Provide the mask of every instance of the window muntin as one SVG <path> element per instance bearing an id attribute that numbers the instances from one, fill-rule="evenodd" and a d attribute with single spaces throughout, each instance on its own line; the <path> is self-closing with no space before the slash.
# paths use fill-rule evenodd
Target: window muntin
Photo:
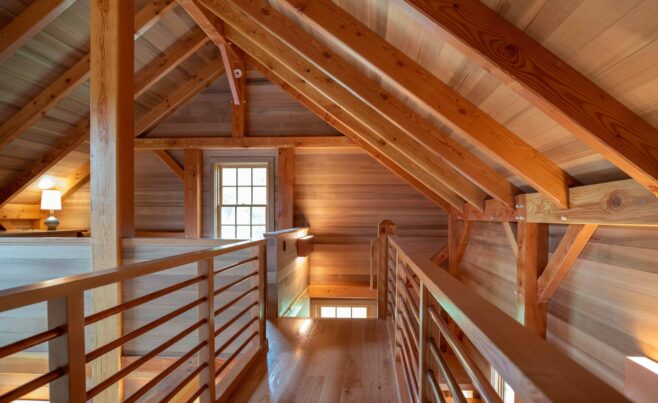
<path id="1" fill-rule="evenodd" d="M 269 179 L 267 163 L 219 163 L 218 168 L 218 219 L 219 237 L 223 239 L 245 239 L 260 238 L 266 232 L 269 219 L 268 204 L 268 193 Z"/>

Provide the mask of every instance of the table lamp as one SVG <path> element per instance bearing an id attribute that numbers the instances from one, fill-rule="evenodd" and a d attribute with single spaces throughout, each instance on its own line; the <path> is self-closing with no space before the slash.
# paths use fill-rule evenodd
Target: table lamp
<path id="1" fill-rule="evenodd" d="M 57 190 L 43 190 L 42 194 L 41 203 L 41 210 L 50 210 L 50 215 L 44 222 L 48 230 L 55 230 L 59 224 L 59 220 L 54 216 L 54 210 L 62 210 L 61 199 L 61 192 Z"/>

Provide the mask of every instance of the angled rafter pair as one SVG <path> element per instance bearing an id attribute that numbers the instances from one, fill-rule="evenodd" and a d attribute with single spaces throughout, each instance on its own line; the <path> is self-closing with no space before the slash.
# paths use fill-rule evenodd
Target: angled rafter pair
<path id="1" fill-rule="evenodd" d="M 86 117 L 79 121 L 75 127 L 65 133 L 60 141 L 14 180 L 11 185 L 0 191 L 0 206 L 5 204 L 13 197 L 25 188 L 88 138 L 90 120 Z M 208 39 L 202 32 L 194 30 L 169 47 L 166 52 L 136 74 L 136 97 L 142 94 L 206 43 Z M 204 88 L 222 73 L 221 66 L 211 62 L 203 71 L 194 76 L 171 96 L 166 99 L 150 113 L 135 124 L 141 130 L 148 129 L 171 113 L 179 106 Z M 177 4 L 171 1 L 156 1 L 150 3 L 135 15 L 136 37 L 142 34 L 147 28 L 152 26 Z M 29 118 L 35 120 L 56 103 L 54 102 L 42 102 L 41 99 L 51 99 L 53 92 L 46 90 L 26 106 L 35 117 Z M 61 90 L 68 93 L 81 81 L 72 79 L 70 72 L 73 68 L 56 80 L 57 86 L 62 86 Z M 80 76 L 89 77 L 89 60 L 88 55 L 74 66 L 85 66 L 76 70 Z M 37 109 L 30 107 L 35 104 L 42 105 Z M 64 86 L 68 81 L 69 87 Z"/>
<path id="2" fill-rule="evenodd" d="M 427 151 L 425 145 L 407 133 L 367 102 L 356 96 L 344 87 L 332 76 L 325 74 L 321 65 L 339 66 L 334 73 L 343 81 L 349 82 L 350 89 L 361 88 L 374 104 L 374 98 L 381 99 L 381 90 L 361 74 L 297 28 L 293 26 L 282 16 L 264 4 L 267 13 L 262 13 L 247 3 L 215 2 L 204 1 L 203 4 L 208 5 L 223 18 L 228 26 L 224 28 L 227 37 L 264 65 L 279 63 L 278 73 L 290 76 L 284 80 L 306 95 L 313 89 L 324 99 L 330 99 L 334 105 L 326 105 L 335 119 L 354 122 L 349 127 L 358 127 L 359 138 L 380 153 L 393 158 L 398 166 L 424 183 L 418 176 L 425 175 L 440 181 L 443 188 L 449 188 L 451 193 L 461 196 L 481 209 L 486 194 L 449 165 L 438 155 Z M 481 177 L 498 175 L 489 168 L 473 159 L 469 159 L 478 165 Z M 460 211 L 463 207 L 462 198 L 451 195 L 445 199 Z M 414 128 L 414 134 L 433 144 L 439 143 L 418 128 Z M 497 194 L 509 204 L 513 203 L 514 192 L 508 190 Z M 314 50 L 307 61 L 307 55 L 298 53 L 300 46 L 311 45 Z M 388 100 L 384 105 L 393 105 L 413 114 L 406 106 L 397 104 L 393 97 L 386 95 Z M 411 126 L 414 120 L 410 115 L 391 112 Z M 248 17 L 232 7 L 249 7 Z M 276 38 L 279 34 L 288 42 L 292 42 L 297 46 L 291 46 Z M 500 176 L 501 181 L 492 181 L 498 184 L 510 183 Z M 332 63 L 325 63 L 326 55 L 331 55 Z M 275 36 L 268 30 L 275 30 Z"/>

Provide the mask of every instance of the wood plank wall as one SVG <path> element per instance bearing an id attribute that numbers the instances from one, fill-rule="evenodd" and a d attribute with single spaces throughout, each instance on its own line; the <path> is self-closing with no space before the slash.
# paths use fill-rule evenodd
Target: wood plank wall
<path id="1" fill-rule="evenodd" d="M 624 380 L 624 357 L 629 356 L 645 356 L 658 361 L 658 266 L 658 231 L 651 229 L 612 227 L 600 227 L 549 304 L 547 340 L 619 390 L 623 390 Z M 462 265 L 462 281 L 510 315 L 514 317 L 515 289 L 515 261 L 500 223 L 477 223 L 471 231 L 470 239 Z M 554 251 L 566 229 L 563 225 L 550 226 L 550 252 Z"/>
<path id="2" fill-rule="evenodd" d="M 315 238 L 315 248 L 311 258 L 311 284 L 326 283 L 369 283 L 370 240 L 376 238 L 377 226 L 382 219 L 390 219 L 396 223 L 399 233 L 408 236 L 436 237 L 437 252 L 445 241 L 447 234 L 447 217 L 443 211 L 364 152 L 356 148 L 343 149 L 297 149 L 295 185 L 295 226 L 310 226 Z"/>

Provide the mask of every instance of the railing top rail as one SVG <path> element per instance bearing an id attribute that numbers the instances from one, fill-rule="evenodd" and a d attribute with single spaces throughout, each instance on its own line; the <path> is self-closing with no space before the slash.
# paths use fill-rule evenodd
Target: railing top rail
<path id="1" fill-rule="evenodd" d="M 406 253 L 404 239 L 397 236 L 389 236 L 390 243 L 398 249 L 398 253 L 420 279 L 422 283 L 480 352 L 512 387 L 521 400 L 530 401 L 572 402 L 577 401 L 614 402 L 628 401 L 624 396 L 571 359 L 537 336 L 528 331 L 519 323 L 444 270 L 440 270 L 425 256 L 415 253 Z"/>
<path id="2" fill-rule="evenodd" d="M 265 239 L 243 241 L 234 243 L 157 259 L 148 261 L 123 265 L 99 271 L 64 277 L 8 289 L 0 290 L 0 312 L 9 310 L 65 296 L 73 292 L 80 292 L 158 272 L 191 263 L 224 255 L 244 249 L 265 244 Z"/>

